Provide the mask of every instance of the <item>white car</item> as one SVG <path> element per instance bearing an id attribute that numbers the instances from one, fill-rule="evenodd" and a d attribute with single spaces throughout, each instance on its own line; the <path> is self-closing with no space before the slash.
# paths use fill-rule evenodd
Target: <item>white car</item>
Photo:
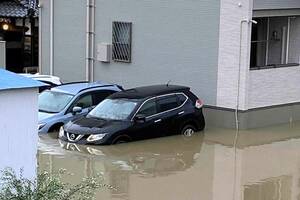
<path id="1" fill-rule="evenodd" d="M 51 88 L 57 86 L 61 85 L 62 83 L 59 77 L 55 76 L 47 75 L 41 75 L 37 73 L 35 74 L 28 74 L 22 73 L 24 74 L 19 74 L 26 77 L 31 78 L 35 80 L 40 81 L 49 85 L 42 87 L 41 87 L 39 91 L 42 92 L 43 90 Z"/>
<path id="2" fill-rule="evenodd" d="M 40 81 L 48 84 L 57 86 L 62 84 L 62 82 L 61 82 L 59 77 L 55 76 L 47 75 L 41 75 L 38 73 L 34 74 L 19 74 L 24 76 L 30 78 L 32 78 L 32 79 Z"/>

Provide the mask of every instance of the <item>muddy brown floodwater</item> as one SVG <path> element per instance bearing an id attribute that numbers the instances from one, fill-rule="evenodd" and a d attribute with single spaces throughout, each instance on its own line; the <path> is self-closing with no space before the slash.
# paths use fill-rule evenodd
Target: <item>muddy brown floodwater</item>
<path id="1" fill-rule="evenodd" d="M 100 173 L 105 177 L 105 183 L 111 185 L 114 189 L 102 189 L 97 192 L 96 200 L 103 200 L 117 199 L 126 200 L 241 200 L 298 200 L 300 196 L 300 123 L 241 131 L 237 135 L 235 130 L 225 129 L 207 128 L 204 132 L 200 132 L 188 139 L 181 136 L 175 136 L 117 145 L 109 146 L 83 146 L 65 143 L 47 136 L 40 136 L 38 160 L 40 170 L 56 171 L 62 168 L 75 175 L 67 177 L 65 181 L 76 183 L 86 176 L 94 176 Z"/>

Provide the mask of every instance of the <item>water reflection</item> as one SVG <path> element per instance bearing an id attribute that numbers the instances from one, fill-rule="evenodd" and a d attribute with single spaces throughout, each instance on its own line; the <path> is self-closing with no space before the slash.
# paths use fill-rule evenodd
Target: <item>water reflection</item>
<path id="1" fill-rule="evenodd" d="M 161 139 L 120 145 L 106 146 L 86 146 L 69 143 L 60 142 L 62 147 L 67 150 L 80 152 L 84 154 L 97 155 L 98 159 L 102 158 L 109 168 L 117 168 L 121 170 L 128 170 L 144 177 L 167 176 L 173 172 L 186 170 L 195 163 L 194 155 L 200 152 L 204 134 L 200 134 L 192 138 L 180 139 L 177 137 L 170 137 Z"/>
<path id="2" fill-rule="evenodd" d="M 82 177 L 95 175 L 99 172 L 103 174 L 107 183 L 113 186 L 116 190 L 102 190 L 97 193 L 97 199 L 131 199 L 135 200 L 146 199 L 164 199 L 181 200 L 185 199 L 226 200 L 270 200 L 298 200 L 300 195 L 300 123 L 296 124 L 268 128 L 243 131 L 239 132 L 237 139 L 235 130 L 223 129 L 209 129 L 188 139 L 177 136 L 144 141 L 112 146 L 83 146 L 65 143 L 48 137 L 40 137 L 38 158 L 40 169 L 53 171 L 63 167 L 76 175 L 66 181 L 78 182 Z M 234 145 L 235 138 L 237 142 L 236 149 Z"/>

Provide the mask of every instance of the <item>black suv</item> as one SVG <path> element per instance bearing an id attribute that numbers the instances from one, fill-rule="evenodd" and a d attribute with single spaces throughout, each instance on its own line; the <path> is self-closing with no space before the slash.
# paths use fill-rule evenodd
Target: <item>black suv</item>
<path id="1" fill-rule="evenodd" d="M 189 87 L 172 85 L 156 85 L 129 89 L 113 94 L 96 106 L 86 117 L 70 122 L 60 129 L 59 135 L 62 140 L 82 144 L 113 144 L 145 139 L 172 135 L 177 134 L 182 134 L 186 136 L 190 136 L 196 131 L 204 130 L 205 122 L 202 112 L 203 102 L 192 93 Z"/>

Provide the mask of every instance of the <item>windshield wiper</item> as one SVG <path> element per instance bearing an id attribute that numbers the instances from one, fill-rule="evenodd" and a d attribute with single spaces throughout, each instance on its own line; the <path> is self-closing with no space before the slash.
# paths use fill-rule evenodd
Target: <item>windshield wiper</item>
<path id="1" fill-rule="evenodd" d="M 109 119 L 99 117 L 91 115 L 89 115 L 86 117 L 92 118 L 97 120 L 108 121 Z"/>

